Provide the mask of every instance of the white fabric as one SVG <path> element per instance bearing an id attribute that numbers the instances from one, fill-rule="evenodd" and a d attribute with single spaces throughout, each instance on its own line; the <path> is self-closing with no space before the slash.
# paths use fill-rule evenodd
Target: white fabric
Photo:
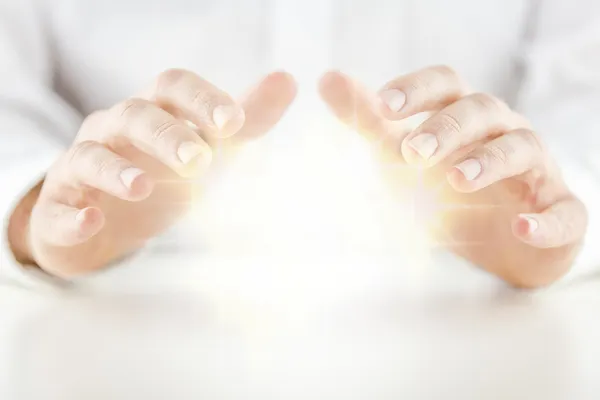
<path id="1" fill-rule="evenodd" d="M 335 126 L 316 96 L 316 84 L 319 74 L 330 68 L 340 68 L 376 89 L 392 77 L 432 64 L 451 64 L 476 90 L 490 92 L 510 101 L 531 119 L 552 146 L 560 149 L 562 164 L 574 190 L 587 201 L 592 219 L 585 252 L 572 274 L 593 271 L 600 261 L 600 246 L 594 246 L 600 225 L 596 202 L 600 197 L 600 178 L 595 157 L 598 122 L 595 111 L 600 103 L 600 2 L 593 0 L 491 0 L 485 1 L 467 0 L 349 0 L 259 0 L 251 1 L 219 0 L 95 0 L 0 0 L 0 154 L 1 210 L 4 224 L 16 202 L 70 143 L 83 117 L 94 110 L 104 108 L 130 96 L 164 69 L 175 67 L 191 69 L 234 95 L 243 94 L 260 76 L 274 69 L 285 68 L 298 77 L 300 88 L 299 100 L 269 139 L 271 166 L 288 172 L 294 181 L 281 189 L 301 191 L 307 185 L 303 173 L 330 174 L 319 167 L 318 157 L 347 152 L 322 150 L 335 143 L 319 125 Z M 332 230 L 308 227 L 290 239 L 303 239 L 303 235 L 332 240 Z M 1 263 L 3 273 L 19 270 L 4 240 Z M 215 242 L 227 239 L 230 227 L 223 221 L 216 231 L 205 233 Z M 233 218 L 239 214 L 210 212 L 206 214 Z M 339 171 L 352 163 L 340 157 Z M 264 179 L 265 187 L 282 180 Z M 305 163 L 308 156 L 311 164 L 293 168 L 294 163 Z M 181 237 L 171 236 L 178 247 Z M 305 192 L 299 201 L 309 201 Z"/>

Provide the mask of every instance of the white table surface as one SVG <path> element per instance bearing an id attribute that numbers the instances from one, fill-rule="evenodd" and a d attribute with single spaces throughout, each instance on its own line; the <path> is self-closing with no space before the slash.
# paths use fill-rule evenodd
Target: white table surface
<path id="1" fill-rule="evenodd" d="M 600 280 L 591 279 L 558 289 L 532 294 L 510 290 L 481 273 L 445 266 L 417 280 L 380 273 L 384 269 L 351 267 L 343 263 L 304 264 L 301 262 L 250 264 L 243 261 L 216 263 L 193 277 L 165 279 L 164 268 L 174 269 L 179 263 L 166 258 L 115 269 L 96 281 L 94 288 L 58 294 L 37 293 L 0 284 L 0 400 L 189 399 L 515 399 L 574 400 L 600 398 Z"/>

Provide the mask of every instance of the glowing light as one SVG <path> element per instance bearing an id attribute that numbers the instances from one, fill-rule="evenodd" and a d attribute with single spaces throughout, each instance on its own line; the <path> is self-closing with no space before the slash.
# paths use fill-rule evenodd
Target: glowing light
<path id="1" fill-rule="evenodd" d="M 417 220 L 412 214 L 415 210 L 405 210 L 412 204 L 398 202 L 390 193 L 369 145 L 353 132 L 329 119 L 308 130 L 315 139 L 292 149 L 271 149 L 268 141 L 255 143 L 241 151 L 233 164 L 228 166 L 202 195 L 193 212 L 194 225 L 206 232 L 205 238 L 210 242 L 210 248 L 217 252 L 246 254 L 289 255 L 299 251 L 305 254 L 325 255 L 366 254 L 376 255 L 402 248 L 402 243 L 408 239 L 413 250 L 415 238 L 421 238 Z"/>
<path id="2" fill-rule="evenodd" d="M 366 291 L 375 292 L 391 285 L 417 288 L 428 283 L 432 270 L 431 249 L 439 246 L 428 236 L 428 228 L 440 224 L 439 213 L 451 206 L 440 201 L 438 189 L 422 180 L 417 170 L 402 163 L 391 163 L 383 167 L 371 145 L 354 131 L 337 123 L 328 112 L 308 123 L 306 117 L 289 122 L 265 137 L 245 147 L 202 191 L 186 224 L 188 237 L 204 246 L 197 258 L 204 265 L 216 265 L 210 274 L 199 274 L 196 285 L 222 307 L 222 314 L 245 324 L 248 330 L 264 329 L 270 325 L 264 318 L 285 316 L 301 324 L 302 320 L 326 305 L 343 302 Z"/>

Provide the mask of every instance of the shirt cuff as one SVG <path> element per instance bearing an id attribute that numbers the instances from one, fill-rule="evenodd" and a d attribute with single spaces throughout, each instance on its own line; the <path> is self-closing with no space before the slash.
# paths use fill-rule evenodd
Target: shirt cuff
<path id="1" fill-rule="evenodd" d="M 53 276 L 36 266 L 22 264 L 16 260 L 8 242 L 8 222 L 19 201 L 42 179 L 45 172 L 61 153 L 58 149 L 54 151 L 50 151 L 42 156 L 36 155 L 29 160 L 21 162 L 17 165 L 9 165 L 5 167 L 5 172 L 1 174 L 0 179 L 2 183 L 2 196 L 0 196 L 1 234 L 0 243 L 0 280 L 7 281 L 11 284 L 36 290 L 47 290 L 51 291 L 62 290 L 70 286 L 69 282 Z"/>

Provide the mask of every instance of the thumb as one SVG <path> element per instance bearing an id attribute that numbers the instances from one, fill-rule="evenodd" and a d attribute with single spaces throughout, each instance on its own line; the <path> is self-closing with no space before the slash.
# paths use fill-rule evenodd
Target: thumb
<path id="1" fill-rule="evenodd" d="M 571 198 L 557 202 L 540 213 L 534 214 L 522 214 L 517 217 L 513 224 L 513 232 L 516 237 L 526 243 L 539 248 L 554 248 L 564 246 L 575 243 L 583 238 L 587 227 L 587 211 L 582 202 L 575 198 Z"/>

